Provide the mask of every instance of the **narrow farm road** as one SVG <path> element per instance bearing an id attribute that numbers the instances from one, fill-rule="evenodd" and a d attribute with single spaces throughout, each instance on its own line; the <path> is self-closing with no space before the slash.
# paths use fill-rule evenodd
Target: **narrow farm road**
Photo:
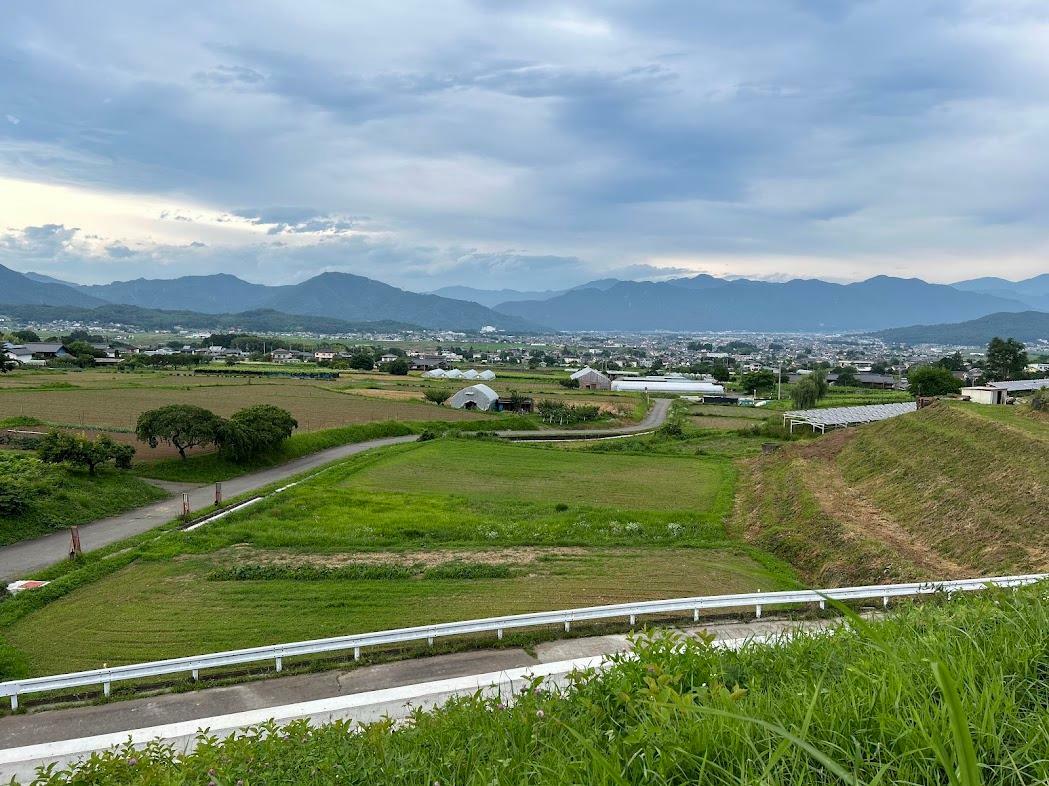
<path id="1" fill-rule="evenodd" d="M 340 446 L 304 456 L 281 465 L 222 482 L 223 494 L 227 499 L 258 489 L 328 463 L 372 449 L 417 440 L 417 435 L 377 439 Z M 178 516 L 181 511 L 181 494 L 171 498 L 80 526 L 81 546 L 85 552 L 103 547 L 119 540 L 150 530 Z M 70 537 L 67 531 L 60 531 L 41 537 L 0 548 L 0 580 L 7 582 L 17 579 L 30 577 L 33 572 L 59 561 L 68 555 Z M 191 510 L 199 511 L 214 503 L 214 486 L 210 485 L 193 487 L 189 492 Z"/>
<path id="2" fill-rule="evenodd" d="M 372 440 L 339 446 L 301 457 L 284 464 L 222 482 L 225 498 L 231 498 L 286 479 L 306 471 L 368 450 L 417 440 L 417 434 Z M 81 545 L 84 552 L 100 548 L 120 540 L 155 528 L 179 515 L 181 511 L 181 494 L 171 498 L 80 526 Z M 41 537 L 0 548 L 0 581 L 6 582 L 31 577 L 32 573 L 61 560 L 68 555 L 69 535 L 67 531 L 60 531 Z M 658 428 L 666 419 L 671 403 L 671 399 L 655 399 L 652 407 L 643 420 L 636 425 L 611 429 L 568 430 L 562 431 L 498 431 L 500 437 L 517 440 L 528 439 L 532 440 L 619 436 L 642 433 Z M 191 511 L 200 511 L 214 503 L 214 486 L 210 485 L 189 487 Z"/>

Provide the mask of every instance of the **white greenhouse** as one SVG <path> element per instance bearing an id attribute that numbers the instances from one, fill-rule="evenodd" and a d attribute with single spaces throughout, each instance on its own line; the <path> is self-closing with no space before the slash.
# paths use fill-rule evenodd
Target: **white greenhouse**
<path id="1" fill-rule="evenodd" d="M 483 384 L 477 384 L 461 389 L 450 397 L 447 402 L 448 406 L 458 409 L 467 409 L 488 411 L 495 408 L 498 402 L 498 394 L 491 388 Z"/>

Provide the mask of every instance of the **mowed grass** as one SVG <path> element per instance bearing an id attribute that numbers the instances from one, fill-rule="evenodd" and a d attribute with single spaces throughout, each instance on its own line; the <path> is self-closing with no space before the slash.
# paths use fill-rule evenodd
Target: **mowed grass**
<path id="1" fill-rule="evenodd" d="M 331 580 L 212 581 L 206 578 L 221 557 L 136 564 L 46 607 L 6 632 L 7 641 L 30 655 L 33 674 L 56 673 L 251 646 L 503 614 L 697 594 L 721 594 L 774 588 L 777 580 L 751 558 L 727 549 L 596 549 L 521 565 L 519 575 L 498 579 Z"/>
<path id="2" fill-rule="evenodd" d="M 6 641 L 24 653 L 34 674 L 276 642 L 448 620 L 643 599 L 778 588 L 793 585 L 789 569 L 725 535 L 724 521 L 730 509 L 735 473 L 730 461 L 718 458 L 593 454 L 483 440 L 441 439 L 364 453 L 245 511 L 191 533 L 172 532 L 143 547 L 132 564 L 84 586 L 10 624 L 3 632 Z M 418 570 L 407 576 L 372 578 L 329 571 L 417 564 L 446 566 L 445 579 Z M 233 581 L 214 572 L 242 568 L 249 574 Z M 304 568 L 309 580 L 294 580 Z M 272 578 L 256 578 L 261 568 Z"/>

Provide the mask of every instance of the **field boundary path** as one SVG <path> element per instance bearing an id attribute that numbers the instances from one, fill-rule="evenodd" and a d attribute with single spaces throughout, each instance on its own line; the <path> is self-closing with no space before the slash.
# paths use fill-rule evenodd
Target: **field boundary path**
<path id="1" fill-rule="evenodd" d="M 281 481 L 317 467 L 373 449 L 416 441 L 418 434 L 378 439 L 338 446 L 307 455 L 277 466 L 223 481 L 223 493 L 226 498 L 232 498 Z M 170 521 L 181 513 L 181 497 L 177 496 L 79 526 L 82 549 L 86 552 L 101 548 L 128 537 L 140 534 Z M 0 548 L 0 581 L 6 582 L 31 577 L 32 573 L 62 560 L 68 555 L 69 535 L 65 529 L 50 534 Z M 581 439 L 599 437 L 636 435 L 654 430 L 665 421 L 671 404 L 671 399 L 654 399 L 653 407 L 637 425 L 606 429 L 531 431 L 499 431 L 498 436 L 512 440 L 526 440 Z M 214 486 L 177 484 L 188 491 L 191 511 L 204 511 L 214 503 Z"/>

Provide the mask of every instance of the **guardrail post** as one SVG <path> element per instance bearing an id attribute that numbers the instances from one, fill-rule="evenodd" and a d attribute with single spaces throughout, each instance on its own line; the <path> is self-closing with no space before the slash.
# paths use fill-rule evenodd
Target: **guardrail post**
<path id="1" fill-rule="evenodd" d="M 564 628 L 565 632 L 570 632 L 570 622 L 569 620 L 565 620 L 564 624 Z"/>
<path id="2" fill-rule="evenodd" d="M 761 618 L 762 614 L 762 604 L 756 604 L 755 607 L 755 617 L 757 618 Z"/>
<path id="3" fill-rule="evenodd" d="M 824 599 L 819 600 L 819 607 L 822 611 L 826 609 L 826 603 Z"/>
<path id="4" fill-rule="evenodd" d="M 632 628 L 635 624 L 635 616 L 636 615 L 632 614 L 629 617 L 629 624 Z"/>
<path id="5" fill-rule="evenodd" d="M 275 667 L 277 672 L 282 672 L 282 656 L 275 656 Z"/>
<path id="6" fill-rule="evenodd" d="M 105 697 L 110 697 L 111 693 L 111 682 L 107 681 L 103 683 L 103 692 Z"/>
<path id="7" fill-rule="evenodd" d="M 12 693 L 10 697 L 11 708 L 13 712 L 18 709 L 18 694 Z"/>
<path id="8" fill-rule="evenodd" d="M 360 646 L 355 646 L 353 649 L 353 656 L 355 661 L 359 661 L 361 656 Z"/>
<path id="9" fill-rule="evenodd" d="M 502 640 L 503 638 L 503 629 L 498 627 L 497 632 L 497 636 L 498 640 Z"/>
<path id="10" fill-rule="evenodd" d="M 199 679 L 199 673 L 198 669 L 194 668 L 193 670 L 192 668 L 191 676 L 193 681 L 198 681 Z"/>
<path id="11" fill-rule="evenodd" d="M 694 622 L 698 622 L 699 618 L 699 610 L 700 609 L 697 608 L 693 609 L 693 620 Z"/>
<path id="12" fill-rule="evenodd" d="M 888 607 L 889 603 L 889 596 L 884 594 L 882 598 L 883 602 L 883 607 Z"/>

